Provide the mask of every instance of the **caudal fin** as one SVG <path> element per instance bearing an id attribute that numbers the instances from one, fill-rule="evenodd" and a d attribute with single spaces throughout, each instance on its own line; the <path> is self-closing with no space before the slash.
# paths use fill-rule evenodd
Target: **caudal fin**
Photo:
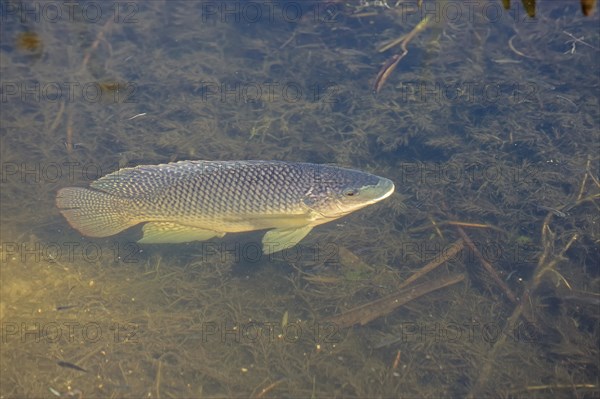
<path id="1" fill-rule="evenodd" d="M 119 198 L 113 195 L 104 192 L 92 190 L 84 188 L 69 187 L 58 190 L 56 200 L 56 204 L 60 211 L 72 227 L 76 229 L 85 236 L 98 237 L 104 237 L 116 234 L 139 223 L 127 213 L 127 200 Z"/>

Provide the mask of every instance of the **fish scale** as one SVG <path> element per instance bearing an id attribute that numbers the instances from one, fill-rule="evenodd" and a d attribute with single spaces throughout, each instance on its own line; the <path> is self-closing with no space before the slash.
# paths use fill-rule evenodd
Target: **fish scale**
<path id="1" fill-rule="evenodd" d="M 166 243 L 185 242 L 223 236 L 227 233 L 267 229 L 271 229 L 263 239 L 263 251 L 268 252 L 276 251 L 265 247 L 265 240 L 275 240 L 279 250 L 295 245 L 315 226 L 335 219 L 386 198 L 395 190 L 390 180 L 360 171 L 327 165 L 273 161 L 182 161 L 174 163 L 157 165 L 146 165 L 118 170 L 90 184 L 90 188 L 68 187 L 58 191 L 56 205 L 70 224 L 84 235 L 104 238 L 143 222 L 141 243 Z"/>

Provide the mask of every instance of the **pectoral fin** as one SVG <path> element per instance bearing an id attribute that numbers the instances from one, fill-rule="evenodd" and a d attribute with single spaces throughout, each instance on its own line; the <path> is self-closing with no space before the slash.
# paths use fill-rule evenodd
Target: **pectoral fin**
<path id="1" fill-rule="evenodd" d="M 143 244 L 158 243 L 181 243 L 193 241 L 203 241 L 215 237 L 221 237 L 225 235 L 225 233 L 193 227 L 192 227 L 170 222 L 148 222 L 142 227 L 143 236 L 138 242 Z"/>
<path id="2" fill-rule="evenodd" d="M 292 228 L 274 229 L 267 232 L 263 238 L 262 242 L 263 244 L 263 254 L 269 254 L 289 248 L 293 247 L 300 241 L 312 230 L 313 226 L 309 225 L 298 228 Z"/>

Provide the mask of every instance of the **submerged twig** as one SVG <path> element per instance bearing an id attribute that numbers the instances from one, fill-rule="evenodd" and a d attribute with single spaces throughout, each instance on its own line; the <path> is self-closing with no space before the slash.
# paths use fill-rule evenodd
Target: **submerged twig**
<path id="1" fill-rule="evenodd" d="M 374 82 L 373 89 L 375 93 L 379 93 L 379 92 L 388 78 L 394 70 L 398 64 L 408 53 L 407 45 L 415 36 L 426 28 L 430 19 L 430 15 L 426 15 L 412 30 L 411 32 L 392 41 L 378 49 L 379 52 L 383 52 L 399 44 L 400 44 L 402 50 L 402 54 L 396 54 L 386 61 L 386 62 L 379 72 Z"/>
<path id="2" fill-rule="evenodd" d="M 458 253 L 464 246 L 463 240 L 458 240 L 452 244 L 449 250 L 444 252 L 443 255 L 421 268 L 402 283 L 401 283 L 399 288 L 403 288 L 424 275 L 428 273 L 439 266 L 444 263 Z"/>
<path id="3" fill-rule="evenodd" d="M 73 117 L 72 108 L 69 108 L 67 112 L 67 121 L 66 138 L 65 145 L 67 152 L 67 153 L 71 154 L 73 150 Z"/>
<path id="4" fill-rule="evenodd" d="M 343 328 L 350 327 L 356 324 L 364 325 L 380 317 L 388 314 L 399 307 L 411 301 L 428 293 L 458 283 L 466 277 L 462 274 L 454 274 L 456 275 L 447 276 L 431 282 L 424 283 L 408 288 L 371 302 L 352 309 L 341 314 L 325 319 L 326 322 L 333 323 L 339 328 Z"/>
<path id="5" fill-rule="evenodd" d="M 258 399 L 262 398 L 268 393 L 274 389 L 279 385 L 287 379 L 282 378 L 272 383 L 264 388 L 259 392 L 250 397 L 254 399 Z"/>
<path id="6" fill-rule="evenodd" d="M 80 67 L 80 71 L 85 70 L 93 53 L 98 47 L 100 43 L 105 40 L 105 33 L 109 31 L 113 24 L 113 19 L 109 18 L 108 20 L 98 33 L 94 41 L 84 56 Z M 68 154 L 72 153 L 74 148 L 73 141 L 73 108 L 69 107 L 67 110 L 67 123 L 65 147 Z M 59 121 L 64 109 L 64 104 L 60 107 L 59 113 L 51 127 L 51 131 L 57 126 L 55 126 Z M 110 44 L 108 44 L 109 48 Z"/>
<path id="7" fill-rule="evenodd" d="M 54 120 L 48 129 L 48 134 L 49 134 L 53 133 L 60 123 L 61 120 L 65 109 L 65 101 L 61 101 L 59 109 L 56 115 Z"/>
<path id="8" fill-rule="evenodd" d="M 564 259 L 564 255 L 577 239 L 578 235 L 574 234 L 559 253 L 553 259 L 548 260 L 551 254 L 553 246 L 554 234 L 549 227 L 549 223 L 554 213 L 549 213 L 543 222 L 542 231 L 542 242 L 544 246 L 544 250 L 535 269 L 533 278 L 520 301 L 507 321 L 507 325 L 515 325 L 522 316 L 529 320 L 525 313 L 526 309 L 525 307 L 529 302 L 529 297 L 539 286 L 543 277 L 547 272 L 552 271 L 557 273 L 554 269 L 559 262 Z M 488 379 L 493 367 L 496 363 L 495 360 L 498 353 L 505 343 L 508 335 L 501 335 L 492 348 L 487 359 L 481 368 L 481 372 L 468 397 L 473 398 L 481 397 L 481 391 Z"/>
<path id="9" fill-rule="evenodd" d="M 105 33 L 109 30 L 113 23 L 113 19 L 110 17 L 106 23 L 98 33 L 94 41 L 87 52 L 85 54 L 80 69 L 83 70 L 87 65 L 91 57 L 92 53 L 96 50 L 99 45 L 101 41 L 105 40 L 104 37 Z"/>
<path id="10" fill-rule="evenodd" d="M 515 304 L 518 302 L 516 297 L 513 293 L 508 286 L 500 277 L 493 266 L 485 259 L 481 253 L 474 244 L 473 242 L 460 226 L 457 226 L 457 230 L 465 242 L 477 257 L 485 269 L 492 278 L 496 284 L 500 287 L 508 299 Z"/>

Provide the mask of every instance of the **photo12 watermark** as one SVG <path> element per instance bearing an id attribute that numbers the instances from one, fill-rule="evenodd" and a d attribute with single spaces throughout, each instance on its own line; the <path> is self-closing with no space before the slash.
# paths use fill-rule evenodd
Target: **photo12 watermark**
<path id="1" fill-rule="evenodd" d="M 70 320 L 45 321 L 41 320 L 15 321 L 5 320 L 1 324 L 1 334 L 0 341 L 3 345 L 8 344 L 40 344 L 73 343 L 79 344 L 105 342 L 109 341 L 113 343 L 139 343 L 138 327 L 137 323 L 112 323 L 107 325 L 103 323 L 91 321 L 85 322 Z"/>
<path id="2" fill-rule="evenodd" d="M 549 168 L 548 163 L 528 163 L 521 165 L 508 165 L 498 162 L 491 161 L 489 162 L 472 162 L 468 163 L 456 162 L 402 162 L 397 165 L 398 176 L 395 181 L 398 184 L 432 187 L 447 184 L 469 184 L 478 183 L 483 184 L 508 182 L 513 186 L 519 186 L 535 184 L 543 172 Z"/>
<path id="3" fill-rule="evenodd" d="M 398 101 L 409 103 L 435 103 L 440 104 L 446 102 L 464 104 L 494 104 L 501 103 L 518 104 L 529 101 L 536 101 L 540 91 L 538 84 L 534 82 L 468 81 L 451 83 L 434 81 L 402 81 L 396 85 L 399 93 Z"/>
<path id="4" fill-rule="evenodd" d="M 101 82 L 89 81 L 85 82 L 73 81 L 62 81 L 43 82 L 31 81 L 27 82 L 17 81 L 4 81 L 0 83 L 0 103 L 8 103 L 12 101 L 17 101 L 37 103 L 43 102 L 54 103 L 71 103 L 75 102 L 96 103 L 137 103 L 136 95 L 139 87 L 133 82 Z"/>
<path id="5" fill-rule="evenodd" d="M 474 262 L 481 258 L 488 262 L 493 263 L 503 261 L 518 265 L 529 264 L 536 264 L 539 255 L 538 249 L 527 243 L 514 243 L 510 245 L 498 242 L 488 240 L 483 242 L 477 241 L 473 241 L 473 247 L 468 246 L 462 247 L 457 251 L 456 244 L 450 244 L 431 241 L 415 240 L 413 241 L 401 241 L 398 245 L 402 262 L 410 263 L 416 261 L 425 263 L 439 260 L 448 257 L 448 261 L 455 261 L 462 264 Z"/>
<path id="6" fill-rule="evenodd" d="M 293 344 L 303 340 L 308 340 L 318 344 L 333 344 L 341 342 L 342 338 L 342 333 L 339 327 L 335 323 L 301 322 L 288 322 L 284 324 L 280 322 L 268 321 L 252 321 L 241 323 L 220 321 L 208 321 L 202 323 L 201 334 L 201 339 L 203 343 L 218 343 L 253 344 L 259 342 L 267 343 L 278 342 L 284 342 L 289 344 Z"/>
<path id="7" fill-rule="evenodd" d="M 206 24 L 264 24 L 287 23 L 299 23 L 304 22 L 333 24 L 340 21 L 340 3 L 333 1 L 274 1 L 270 0 L 260 1 L 202 1 L 197 2 L 200 6 L 199 22 Z"/>
<path id="8" fill-rule="evenodd" d="M 58 1 L 6 1 L 0 2 L 0 22 L 5 23 L 16 20 L 24 24 L 39 23 L 43 22 L 52 24 L 79 22 L 97 24 L 110 20 L 114 23 L 123 24 L 134 24 L 139 22 L 140 15 L 140 3 L 129 1 L 76 1 L 72 0 Z"/>
<path id="9" fill-rule="evenodd" d="M 260 102 L 269 103 L 274 103 L 279 101 L 285 103 L 297 103 L 303 101 L 329 103 L 335 103 L 339 102 L 339 86 L 334 82 L 316 82 L 308 85 L 304 85 L 293 81 L 276 81 L 260 82 L 230 83 L 215 81 L 201 81 L 198 86 L 198 91 L 202 101 L 207 102 L 234 103 L 256 103 Z"/>
<path id="10" fill-rule="evenodd" d="M 248 241 L 243 239 L 233 241 L 226 238 L 218 241 L 201 241 L 194 244 L 193 251 L 197 260 L 224 263 L 250 263 L 273 262 L 305 262 L 329 265 L 335 265 L 340 263 L 340 245 L 335 242 L 317 242 L 313 244 L 300 243 L 290 248 L 285 248 L 285 243 Z"/>
<path id="11" fill-rule="evenodd" d="M 45 242 L 41 241 L 29 242 L 3 241 L 0 245 L 0 262 L 39 263 L 63 265 L 80 261 L 91 264 L 97 264 L 107 262 L 131 264 L 140 262 L 143 250 L 138 242 L 124 241 L 112 241 L 108 245 L 90 241 L 81 241 Z"/>
<path id="12" fill-rule="evenodd" d="M 446 343 L 465 342 L 469 343 L 482 342 L 490 344 L 494 344 L 503 337 L 513 342 L 530 343 L 536 343 L 540 337 L 537 329 L 534 324 L 527 322 L 519 322 L 514 325 L 492 322 L 480 323 L 471 321 L 467 322 L 454 322 L 433 322 L 429 323 L 409 322 L 403 322 L 395 327 L 396 336 L 377 345 L 379 347 L 387 346 L 396 343 L 401 344 L 405 344 L 429 342 Z"/>
<path id="13" fill-rule="evenodd" d="M 427 18 L 432 22 L 438 23 L 442 22 L 456 24 L 472 23 L 479 20 L 489 23 L 495 23 L 503 21 L 530 23 L 535 20 L 531 19 L 524 9 L 517 7 L 505 8 L 501 1 L 477 0 L 458 0 L 434 1 L 408 0 L 404 1 L 388 0 L 360 0 L 355 3 L 345 3 L 348 8 L 354 9 L 356 13 L 363 12 L 368 9 L 374 9 L 393 10 L 393 16 L 403 23 L 408 23 Z"/>
<path id="14" fill-rule="evenodd" d="M 106 165 L 90 162 L 69 161 L 57 162 L 30 162 L 4 162 L 1 164 L 0 177 L 0 184 L 53 184 L 61 182 L 66 184 L 87 183 L 94 181 L 108 174 L 118 171 L 126 166 L 117 163 Z"/>

